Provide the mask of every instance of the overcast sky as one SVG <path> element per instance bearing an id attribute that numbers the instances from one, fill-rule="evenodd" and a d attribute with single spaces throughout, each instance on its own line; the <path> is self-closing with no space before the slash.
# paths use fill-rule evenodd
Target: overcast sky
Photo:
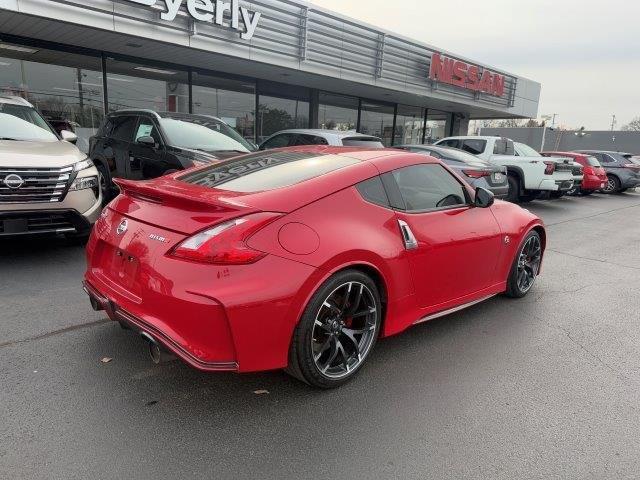
<path id="1" fill-rule="evenodd" d="M 617 116 L 619 128 L 636 116 L 640 116 L 640 0 L 460 0 L 456 1 L 398 0 L 311 0 L 315 4 L 479 61 L 534 80 L 543 84 L 539 115 L 558 113 L 558 124 L 573 127 L 584 126 L 588 129 L 610 129 L 613 114 Z"/>

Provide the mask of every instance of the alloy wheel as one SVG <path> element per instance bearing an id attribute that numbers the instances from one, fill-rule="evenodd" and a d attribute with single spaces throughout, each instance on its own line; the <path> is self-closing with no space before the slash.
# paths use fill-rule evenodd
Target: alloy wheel
<path id="1" fill-rule="evenodd" d="M 376 307 L 375 297 L 369 288 L 362 283 L 355 281 L 342 284 L 336 288 L 323 302 L 316 316 L 311 339 L 311 350 L 316 368 L 324 376 L 331 379 L 340 379 L 350 374 L 362 364 L 370 351 L 374 342 L 380 313 Z"/>
<path id="2" fill-rule="evenodd" d="M 607 183 L 604 189 L 603 190 L 604 192 L 609 193 L 613 192 L 616 188 L 616 185 L 614 180 L 612 177 L 608 176 L 607 179 Z"/>
<path id="3" fill-rule="evenodd" d="M 517 285 L 519 290 L 524 293 L 531 289 L 539 272 L 542 258 L 542 250 L 540 238 L 535 234 L 528 239 L 522 248 L 518 259 L 517 274 Z"/>

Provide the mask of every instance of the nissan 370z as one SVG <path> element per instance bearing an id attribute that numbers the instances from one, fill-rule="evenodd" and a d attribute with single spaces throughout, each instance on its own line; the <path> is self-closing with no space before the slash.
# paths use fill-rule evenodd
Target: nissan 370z
<path id="1" fill-rule="evenodd" d="M 157 350 L 176 356 L 191 366 L 206 371 L 251 372 L 283 368 L 304 382 L 323 389 L 339 386 L 353 377 L 367 361 L 378 338 L 398 334 L 412 325 L 457 311 L 501 293 L 514 298 L 524 297 L 532 288 L 540 271 L 547 235 L 539 218 L 518 206 L 494 200 L 491 193 L 480 188 L 473 192 L 453 171 L 433 157 L 392 150 L 373 150 L 330 147 L 302 147 L 261 152 L 143 182 L 118 181 L 122 193 L 106 208 L 96 224 L 87 247 L 88 265 L 84 284 L 94 309 L 105 309 L 110 318 L 139 333 Z"/>

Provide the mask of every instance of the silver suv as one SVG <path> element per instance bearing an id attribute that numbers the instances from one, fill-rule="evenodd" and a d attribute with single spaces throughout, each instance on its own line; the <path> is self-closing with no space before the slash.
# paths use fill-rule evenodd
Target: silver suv
<path id="1" fill-rule="evenodd" d="M 73 144 L 77 139 L 74 133 L 65 130 L 59 136 L 31 104 L 20 97 L 0 97 L 0 237 L 6 236 L 51 233 L 64 234 L 71 237 L 87 235 L 100 213 L 102 202 L 99 174 L 92 161 Z"/>

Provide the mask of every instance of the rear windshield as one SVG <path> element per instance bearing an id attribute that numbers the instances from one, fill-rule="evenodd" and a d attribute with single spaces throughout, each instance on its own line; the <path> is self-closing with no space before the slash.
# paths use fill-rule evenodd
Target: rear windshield
<path id="1" fill-rule="evenodd" d="M 597 167 L 601 167 L 601 166 L 600 162 L 594 157 L 592 156 L 588 156 L 587 155 L 586 160 L 589 166 Z"/>
<path id="2" fill-rule="evenodd" d="M 374 137 L 347 137 L 342 139 L 343 146 L 354 147 L 380 148 L 384 148 L 384 144 L 383 144 L 381 139 Z"/>
<path id="3" fill-rule="evenodd" d="M 244 156 L 203 169 L 179 178 L 182 182 L 218 189 L 245 193 L 272 190 L 297 184 L 359 162 L 357 159 L 335 155 L 320 155 L 316 153 L 292 152 L 271 152 L 267 151 Z"/>

